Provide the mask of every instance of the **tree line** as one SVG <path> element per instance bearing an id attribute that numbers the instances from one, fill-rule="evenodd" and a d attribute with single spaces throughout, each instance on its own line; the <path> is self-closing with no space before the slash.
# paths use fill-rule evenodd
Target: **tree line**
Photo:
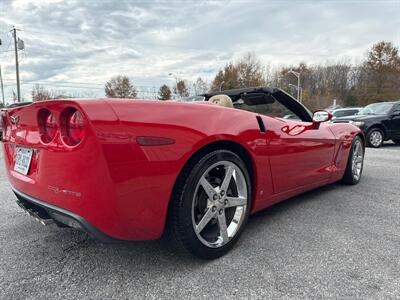
<path id="1" fill-rule="evenodd" d="M 375 102 L 400 99 L 400 62 L 399 49 L 390 42 L 383 41 L 374 44 L 367 52 L 361 64 L 353 65 L 344 60 L 332 63 L 308 65 L 304 63 L 291 66 L 285 66 L 275 69 L 271 68 L 253 54 L 247 54 L 236 62 L 230 62 L 214 76 L 210 89 L 214 91 L 235 88 L 242 88 L 254 86 L 266 86 L 279 87 L 297 97 L 297 77 L 293 75 L 293 71 L 300 74 L 300 85 L 303 103 L 311 109 L 317 109 L 324 108 L 332 104 L 332 100 L 336 99 L 338 103 L 344 106 L 363 106 Z"/>
<path id="2" fill-rule="evenodd" d="M 300 73 L 300 85 L 302 102 L 311 109 L 325 108 L 331 104 L 334 98 L 339 104 L 345 106 L 363 106 L 373 102 L 400 99 L 400 62 L 399 49 L 390 42 L 382 41 L 373 45 L 367 52 L 362 62 L 354 65 L 345 60 L 337 61 L 333 63 L 317 64 L 308 65 L 304 63 L 272 68 L 253 53 L 248 53 L 236 61 L 228 62 L 213 78 L 210 83 L 200 77 L 193 82 L 183 79 L 176 79 L 176 83 L 172 88 L 166 84 L 161 85 L 158 91 L 158 100 L 168 100 L 174 97 L 184 97 L 206 93 L 210 91 L 221 91 L 229 89 L 263 86 L 279 87 L 296 97 L 297 93 L 297 79 L 292 72 Z M 112 98 L 137 98 L 138 90 L 126 75 L 118 75 L 105 83 L 105 96 Z M 53 98 L 54 94 L 40 86 L 35 86 L 32 92 L 32 99 L 36 101 Z"/>

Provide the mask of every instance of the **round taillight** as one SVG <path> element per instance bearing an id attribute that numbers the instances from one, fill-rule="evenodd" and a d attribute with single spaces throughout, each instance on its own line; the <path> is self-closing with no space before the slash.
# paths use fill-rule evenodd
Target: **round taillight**
<path id="1" fill-rule="evenodd" d="M 85 127 L 84 129 L 85 123 L 84 118 L 80 111 L 73 108 L 69 108 L 64 111 L 62 115 L 63 133 L 63 140 L 67 145 L 71 146 L 75 146 L 79 144 L 83 140 L 85 133 Z"/>
<path id="2" fill-rule="evenodd" d="M 50 111 L 46 109 L 43 109 L 39 111 L 38 120 L 39 126 L 39 130 L 42 142 L 46 143 L 50 143 L 55 137 L 57 133 L 58 129 L 58 126 L 57 121 L 55 117 Z"/>
<path id="3" fill-rule="evenodd" d="M 58 129 L 58 125 L 57 124 L 56 119 L 53 114 L 50 113 L 46 118 L 45 123 L 45 131 L 48 137 L 50 137 L 50 140 L 54 139 Z"/>

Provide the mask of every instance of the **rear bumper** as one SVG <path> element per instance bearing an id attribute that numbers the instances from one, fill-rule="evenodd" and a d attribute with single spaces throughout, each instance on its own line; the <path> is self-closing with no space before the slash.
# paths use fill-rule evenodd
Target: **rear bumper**
<path id="1" fill-rule="evenodd" d="M 13 188 L 13 191 L 18 199 L 17 202 L 19 206 L 30 214 L 30 215 L 40 219 L 42 223 L 48 223 L 49 220 L 54 220 L 67 226 L 83 230 L 96 239 L 102 242 L 107 243 L 115 242 L 119 240 L 113 238 L 107 235 L 99 230 L 82 217 L 76 214 L 64 209 L 37 199 L 23 193 Z"/>

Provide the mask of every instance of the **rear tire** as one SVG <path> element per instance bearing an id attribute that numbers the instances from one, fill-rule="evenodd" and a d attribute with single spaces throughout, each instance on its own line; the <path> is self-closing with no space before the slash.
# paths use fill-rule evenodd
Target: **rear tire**
<path id="1" fill-rule="evenodd" d="M 353 141 L 351 147 L 349 154 L 345 172 L 343 177 L 342 182 L 349 185 L 353 185 L 357 184 L 360 180 L 362 175 L 364 161 L 364 157 L 365 149 L 362 141 L 360 137 L 356 136 Z"/>
<path id="2" fill-rule="evenodd" d="M 239 156 L 229 150 L 215 150 L 189 163 L 182 172 L 178 180 L 173 194 L 170 218 L 171 229 L 176 241 L 185 249 L 197 257 L 205 259 L 215 259 L 227 253 L 236 243 L 244 228 L 249 215 L 251 194 L 251 183 L 249 174 L 245 164 Z"/>
<path id="3" fill-rule="evenodd" d="M 378 148 L 383 145 L 384 139 L 384 133 L 381 129 L 377 128 L 373 128 L 369 130 L 367 134 L 367 142 L 368 146 L 376 148 Z"/>

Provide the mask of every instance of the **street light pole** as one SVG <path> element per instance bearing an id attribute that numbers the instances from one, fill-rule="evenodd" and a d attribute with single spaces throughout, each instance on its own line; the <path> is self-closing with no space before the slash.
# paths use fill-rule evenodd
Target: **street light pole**
<path id="1" fill-rule="evenodd" d="M 297 99 L 300 103 L 302 102 L 301 95 L 300 90 L 301 92 L 300 85 L 300 72 L 296 72 L 292 70 L 291 70 L 288 72 L 296 76 L 297 80 Z"/>
<path id="2" fill-rule="evenodd" d="M 300 87 L 300 95 L 299 102 L 302 103 L 302 99 L 303 89 Z M 298 85 L 290 84 L 288 85 L 296 89 L 297 91 L 297 92 L 299 91 L 298 89 Z M 299 96 L 299 93 L 296 94 L 298 94 Z"/>
<path id="3" fill-rule="evenodd" d="M 298 90 L 298 94 L 297 97 L 300 103 L 302 102 L 301 95 L 300 80 L 300 75 L 299 73 L 298 80 L 298 88 L 297 86 Z"/>

